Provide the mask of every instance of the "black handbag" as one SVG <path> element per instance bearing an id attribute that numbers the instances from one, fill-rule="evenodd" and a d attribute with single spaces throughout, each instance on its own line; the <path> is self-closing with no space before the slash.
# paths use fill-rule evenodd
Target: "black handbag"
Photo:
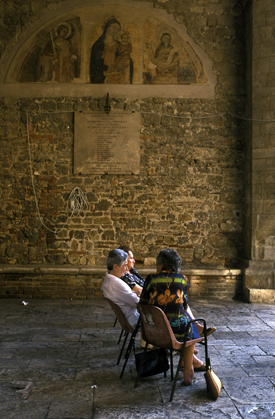
<path id="1" fill-rule="evenodd" d="M 159 348 L 157 349 L 148 351 L 145 353 L 145 357 L 141 367 L 140 377 L 147 377 L 155 375 L 162 373 L 166 373 L 169 368 L 169 364 L 165 348 Z M 142 353 L 135 354 L 136 369 L 138 373 L 140 366 L 144 353 L 145 352 L 140 352 Z"/>

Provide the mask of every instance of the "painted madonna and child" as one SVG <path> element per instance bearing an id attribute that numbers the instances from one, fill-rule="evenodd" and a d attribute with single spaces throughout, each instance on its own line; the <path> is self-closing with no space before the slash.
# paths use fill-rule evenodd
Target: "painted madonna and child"
<path id="1" fill-rule="evenodd" d="M 190 45 L 182 39 L 180 44 L 179 37 L 174 37 L 175 45 L 169 31 L 161 31 L 154 28 L 146 21 L 144 31 L 144 37 L 145 41 L 143 51 L 140 51 L 140 47 L 136 41 L 134 46 L 131 42 L 131 26 L 128 26 L 126 31 L 123 24 L 114 16 L 109 16 L 105 20 L 102 30 L 102 34 L 93 44 L 91 49 L 90 66 L 90 82 L 95 84 L 99 83 L 114 84 L 132 84 L 138 81 L 140 54 L 143 54 L 142 84 L 181 84 L 204 83 L 208 80 L 204 74 L 202 63 Z M 135 28 L 133 27 L 133 36 L 136 40 L 135 32 Z"/>

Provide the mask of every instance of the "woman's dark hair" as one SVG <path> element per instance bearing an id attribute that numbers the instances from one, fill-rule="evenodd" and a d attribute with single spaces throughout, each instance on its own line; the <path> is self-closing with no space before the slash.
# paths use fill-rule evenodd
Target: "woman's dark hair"
<path id="1" fill-rule="evenodd" d="M 124 245 L 123 245 L 118 248 L 124 251 L 125 251 L 128 255 L 129 251 L 131 251 L 131 250 L 128 246 Z"/>
<path id="2" fill-rule="evenodd" d="M 178 273 L 180 271 L 181 267 L 181 263 L 182 261 L 180 256 L 179 255 L 175 250 L 167 248 L 168 249 L 162 249 L 159 253 L 156 258 L 156 261 L 157 265 L 162 265 L 161 270 L 162 271 L 166 271 Z"/>
<path id="3" fill-rule="evenodd" d="M 123 262 L 128 259 L 128 253 L 120 249 L 114 249 L 110 251 L 107 260 L 107 267 L 108 271 L 112 271 L 115 264 L 119 266 L 119 267 L 122 266 Z"/>

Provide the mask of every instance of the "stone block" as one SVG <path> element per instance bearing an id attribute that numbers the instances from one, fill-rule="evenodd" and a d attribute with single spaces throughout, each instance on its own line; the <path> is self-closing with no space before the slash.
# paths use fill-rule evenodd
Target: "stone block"
<path id="1" fill-rule="evenodd" d="M 258 304 L 263 304 L 261 303 L 268 304 L 274 304 L 275 302 L 275 290 L 267 289 L 257 289 L 246 287 L 245 286 L 244 293 L 244 298 L 246 302 Z"/>
<path id="2" fill-rule="evenodd" d="M 275 199 L 265 199 L 264 203 L 263 204 L 263 213 L 266 214 L 270 214 L 275 215 Z"/>
<path id="3" fill-rule="evenodd" d="M 147 266 L 151 266 L 156 264 L 156 258 L 151 257 L 151 258 L 149 257 L 147 258 L 145 258 L 144 261 L 144 265 Z"/>
<path id="4" fill-rule="evenodd" d="M 252 163 L 252 170 L 253 174 L 257 172 L 264 171 L 266 170 L 266 159 L 264 158 L 253 158 Z"/>
<path id="5" fill-rule="evenodd" d="M 263 194 L 262 190 L 263 186 L 258 184 L 253 184 L 252 187 L 252 197 L 253 201 L 256 200 L 261 200 L 263 196 Z"/>
<path id="6" fill-rule="evenodd" d="M 262 185 L 262 198 L 265 200 L 271 200 L 273 197 L 275 200 L 275 183 L 272 183 L 268 184 Z"/>
<path id="7" fill-rule="evenodd" d="M 272 231 L 273 228 L 274 230 L 274 215 L 260 215 L 258 218 L 258 226 L 259 230 L 266 231 Z"/>

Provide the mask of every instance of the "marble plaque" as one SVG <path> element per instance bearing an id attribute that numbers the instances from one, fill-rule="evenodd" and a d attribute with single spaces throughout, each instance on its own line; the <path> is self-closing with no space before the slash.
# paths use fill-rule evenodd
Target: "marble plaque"
<path id="1" fill-rule="evenodd" d="M 111 112 L 108 114 L 101 112 L 75 112 L 74 149 L 74 174 L 139 174 L 140 170 L 140 114 L 137 112 Z"/>

